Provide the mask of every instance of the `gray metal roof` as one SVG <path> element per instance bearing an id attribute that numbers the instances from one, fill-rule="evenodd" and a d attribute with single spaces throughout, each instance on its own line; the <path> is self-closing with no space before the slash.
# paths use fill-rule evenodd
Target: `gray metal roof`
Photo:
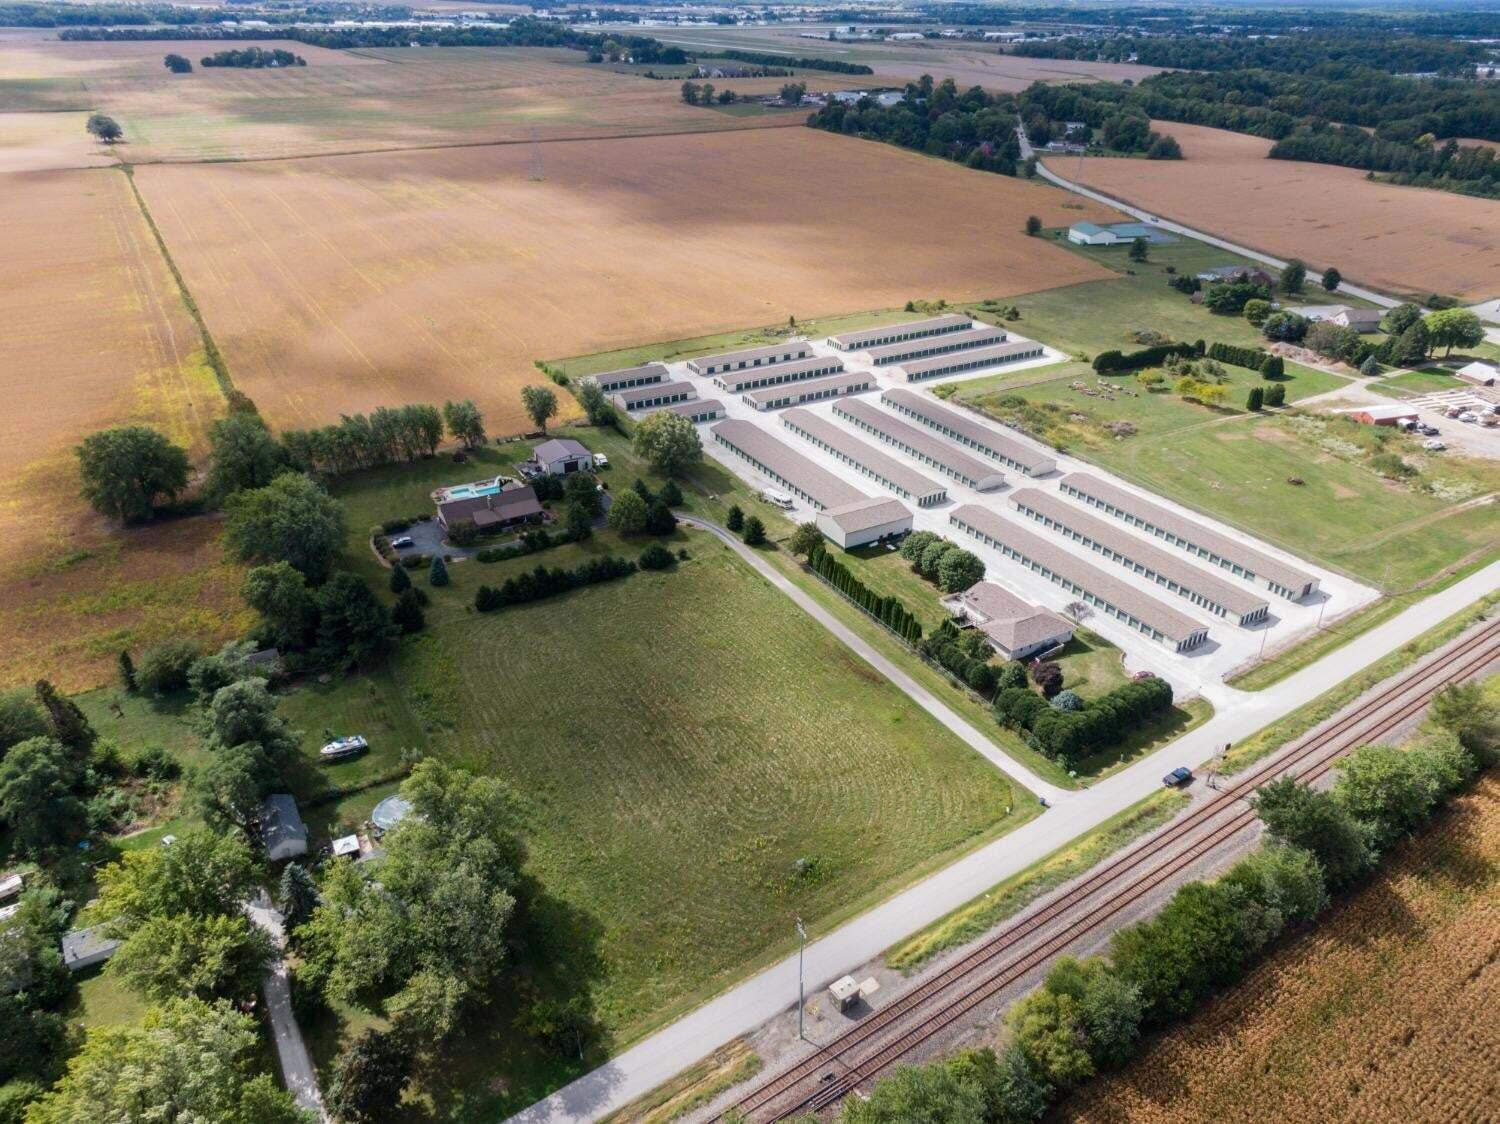
<path id="1" fill-rule="evenodd" d="M 1309 584 L 1316 584 L 1316 577 L 1254 548 L 1241 539 L 1222 534 L 1185 515 L 1141 497 L 1104 479 L 1079 471 L 1063 477 L 1061 483 L 1133 515 L 1142 521 L 1230 561 L 1257 575 L 1287 589 L 1300 590 Z"/>
<path id="2" fill-rule="evenodd" d="M 1041 351 L 1042 345 L 1034 341 L 1022 339 L 1006 341 L 988 346 L 979 346 L 901 363 L 897 367 L 909 381 L 921 381 L 938 376 L 950 370 L 976 370 L 984 366 L 1003 364 L 1010 361 L 1014 356 Z"/>
<path id="3" fill-rule="evenodd" d="M 855 436 L 834 422 L 809 410 L 800 407 L 790 409 L 781 415 L 781 420 L 789 428 L 849 459 L 853 464 L 885 485 L 919 503 L 946 493 L 946 485 L 938 483 Z"/>
<path id="4" fill-rule="evenodd" d="M 845 372 L 840 374 L 787 384 L 781 384 L 748 392 L 744 397 L 749 403 L 758 407 L 764 403 L 789 395 L 798 398 L 821 394 L 834 389 L 867 389 L 875 385 L 872 375 L 862 372 Z"/>
<path id="5" fill-rule="evenodd" d="M 118 939 L 107 936 L 103 925 L 66 932 L 61 939 L 61 951 L 65 965 L 70 968 L 81 967 L 107 959 L 117 951 L 121 943 Z"/>
<path id="6" fill-rule="evenodd" d="M 878 365 L 900 362 L 906 357 L 920 357 L 931 348 L 939 347 L 956 351 L 971 347 L 1004 341 L 1007 334 L 1003 329 L 988 325 L 981 325 L 971 329 L 911 340 L 871 349 L 868 353 L 872 362 Z"/>
<path id="7" fill-rule="evenodd" d="M 1116 577 L 1016 521 L 986 508 L 971 504 L 958 507 L 950 513 L 950 521 L 961 521 L 1009 547 L 1027 559 L 1133 617 L 1148 627 L 1178 643 L 1206 630 L 1206 626 L 1145 592 L 1132 583 Z"/>
<path id="8" fill-rule="evenodd" d="M 856 533 L 906 519 L 909 523 L 912 514 L 900 501 L 890 497 L 870 497 L 824 511 L 823 515 L 831 520 L 845 533 Z"/>
<path id="9" fill-rule="evenodd" d="M 961 436 L 981 451 L 1007 464 L 1020 465 L 1027 475 L 1039 475 L 1055 469 L 1054 459 L 1019 440 L 996 432 L 978 421 L 962 413 L 940 405 L 924 394 L 900 388 L 891 388 L 882 393 L 881 400 L 911 412 L 921 421 L 935 428 L 946 429 Z"/>
<path id="10" fill-rule="evenodd" d="M 654 362 L 635 367 L 598 373 L 586 377 L 585 381 L 591 381 L 607 392 L 611 391 L 620 384 L 638 382 L 643 379 L 651 379 L 655 381 L 665 380 L 669 374 L 668 368 L 660 362 Z"/>
<path id="11" fill-rule="evenodd" d="M 1082 536 L 1090 548 L 1102 553 L 1117 553 L 1209 601 L 1222 607 L 1238 618 L 1267 607 L 1267 601 L 1251 591 L 1189 562 L 1182 557 L 1128 532 L 1117 522 L 1101 518 L 1051 492 L 1036 488 L 1021 488 L 1010 494 L 1010 499 L 1016 506 L 1049 518 Z"/>
<path id="12" fill-rule="evenodd" d="M 307 829 L 300 816 L 294 797 L 286 793 L 274 793 L 266 797 L 262 805 L 261 824 L 264 841 L 268 851 L 275 851 L 284 843 L 300 842 L 305 846 L 308 834 Z"/>
<path id="13" fill-rule="evenodd" d="M 837 357 L 811 356 L 804 358 L 747 369 L 720 372 L 712 376 L 715 382 L 728 392 L 735 393 L 743 387 L 773 379 L 788 382 L 796 381 L 803 377 L 810 378 L 844 370 L 843 360 Z"/>
<path id="14" fill-rule="evenodd" d="M 766 365 L 770 361 L 775 361 L 778 356 L 790 354 L 796 357 L 812 354 L 807 342 L 797 341 L 699 357 L 689 361 L 690 370 L 701 371 L 715 370 L 726 365 L 734 366 L 741 363 Z"/>
<path id="15" fill-rule="evenodd" d="M 540 462 L 548 462 L 560 459 L 569 459 L 579 457 L 591 457 L 589 450 L 578 441 L 568 438 L 553 438 L 539 444 L 532 455 Z"/>
<path id="16" fill-rule="evenodd" d="M 615 399 L 623 404 L 632 404 L 643 401 L 647 401 L 676 393 L 684 394 L 689 398 L 696 397 L 696 385 L 690 382 L 683 380 L 669 382 L 655 383 L 632 387 L 617 391 L 614 395 Z"/>
<path id="17" fill-rule="evenodd" d="M 889 338 L 894 334 L 904 333 L 910 338 L 956 331 L 973 321 L 966 315 L 948 314 L 942 316 L 893 324 L 875 328 L 833 335 L 829 337 L 830 344 L 845 350 L 859 350 L 880 340 Z"/>
<path id="18" fill-rule="evenodd" d="M 687 401 L 670 404 L 662 408 L 669 412 L 691 416 L 700 416 L 712 413 L 717 416 L 722 416 L 724 412 L 722 402 L 717 399 L 695 399 Z"/>
<path id="19" fill-rule="evenodd" d="M 809 498 L 815 506 L 825 509 L 838 507 L 868 498 L 865 494 L 752 423 L 736 419 L 727 419 L 711 427 L 714 437 Z"/>
<path id="20" fill-rule="evenodd" d="M 870 402 L 857 399 L 839 399 L 833 406 L 833 413 L 864 423 L 898 446 L 915 450 L 927 457 L 940 469 L 947 472 L 979 489 L 1001 486 L 1004 475 L 990 463 L 984 462 L 964 451 L 952 442 L 919 428 Z"/>

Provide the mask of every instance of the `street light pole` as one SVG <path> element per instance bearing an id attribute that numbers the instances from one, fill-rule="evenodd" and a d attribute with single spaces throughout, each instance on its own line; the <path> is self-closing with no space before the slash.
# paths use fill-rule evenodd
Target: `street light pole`
<path id="1" fill-rule="evenodd" d="M 804 1013 L 804 957 L 807 933 L 800 917 L 795 917 L 795 925 L 799 938 L 798 997 L 798 1039 L 805 1039 Z"/>

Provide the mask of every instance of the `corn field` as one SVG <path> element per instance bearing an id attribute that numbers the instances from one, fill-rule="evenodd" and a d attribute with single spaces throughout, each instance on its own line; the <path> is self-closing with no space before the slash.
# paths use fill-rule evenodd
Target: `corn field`
<path id="1" fill-rule="evenodd" d="M 1367 887 L 1326 914 L 1315 928 L 1290 942 L 1196 1017 L 1149 1046 L 1122 1072 L 1093 1082 L 1061 1107 L 1055 1118 L 1082 1124 L 1250 1121 L 1469 1122 L 1500 1121 L 1500 830 L 1500 778 L 1490 776 L 1454 805 L 1424 834 L 1402 846 Z"/>

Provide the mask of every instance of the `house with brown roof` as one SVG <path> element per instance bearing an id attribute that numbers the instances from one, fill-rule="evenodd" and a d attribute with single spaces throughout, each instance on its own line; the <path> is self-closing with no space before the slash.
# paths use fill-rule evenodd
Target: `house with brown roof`
<path id="1" fill-rule="evenodd" d="M 437 504 L 438 522 L 446 529 L 458 522 L 469 521 L 482 530 L 497 530 L 527 522 L 534 522 L 540 519 L 543 510 L 534 489 L 530 485 L 484 494 L 449 500 Z"/>
<path id="2" fill-rule="evenodd" d="M 1027 602 L 994 583 L 982 581 L 962 592 L 943 599 L 943 603 L 956 620 L 973 626 L 984 635 L 996 652 L 1007 660 L 1024 660 L 1062 646 L 1072 639 L 1075 625 L 1062 616 Z"/>

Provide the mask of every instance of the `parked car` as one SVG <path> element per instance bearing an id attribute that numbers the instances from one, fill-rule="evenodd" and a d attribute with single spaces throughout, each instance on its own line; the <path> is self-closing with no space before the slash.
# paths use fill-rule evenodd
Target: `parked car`
<path id="1" fill-rule="evenodd" d="M 1467 423 L 1474 423 L 1478 421 L 1479 415 L 1473 411 L 1465 411 L 1459 414 L 1458 420 Z"/>
<path id="2" fill-rule="evenodd" d="M 1465 411 L 1460 407 L 1455 406 L 1447 409 L 1444 413 L 1445 416 L 1449 418 L 1457 418 Z"/>
<path id="3" fill-rule="evenodd" d="M 368 747 L 367 739 L 361 735 L 354 735 L 335 739 L 320 748 L 320 759 L 327 761 L 336 761 L 359 754 Z"/>
<path id="4" fill-rule="evenodd" d="M 1178 767 L 1166 775 L 1163 779 L 1164 786 L 1170 788 L 1181 787 L 1190 783 L 1193 779 L 1193 772 L 1188 767 Z"/>
<path id="5" fill-rule="evenodd" d="M 1445 450 L 1446 446 L 1441 440 L 1435 439 L 1429 439 L 1423 443 L 1423 449 L 1432 452 L 1441 451 Z"/>
<path id="6" fill-rule="evenodd" d="M 1429 436 L 1438 436 L 1440 432 L 1439 428 L 1433 425 L 1424 423 L 1418 427 L 1419 431 L 1423 434 Z"/>
<path id="7" fill-rule="evenodd" d="M 408 535 L 404 535 L 390 540 L 390 545 L 396 549 L 403 549 L 413 547 L 414 541 L 412 537 Z"/>
<path id="8" fill-rule="evenodd" d="M 610 467 L 610 462 L 608 456 L 603 453 L 594 453 L 593 457 L 595 468 L 606 468 Z"/>

